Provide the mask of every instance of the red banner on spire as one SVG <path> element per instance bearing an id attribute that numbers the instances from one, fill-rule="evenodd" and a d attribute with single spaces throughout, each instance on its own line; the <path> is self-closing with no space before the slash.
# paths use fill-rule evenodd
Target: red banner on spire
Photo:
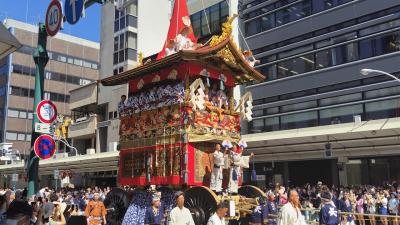
<path id="1" fill-rule="evenodd" d="M 190 19 L 186 2 L 186 0 L 175 0 L 174 5 L 173 12 L 172 16 L 170 20 L 170 24 L 166 41 L 165 41 L 163 49 L 161 50 L 157 56 L 157 60 L 162 58 L 165 57 L 166 53 L 166 49 L 168 44 L 170 40 L 174 40 L 177 36 L 179 34 L 180 34 L 183 29 L 189 27 L 190 32 L 187 36 L 193 43 L 197 43 L 197 39 L 194 35 L 192 27 L 190 21 Z"/>

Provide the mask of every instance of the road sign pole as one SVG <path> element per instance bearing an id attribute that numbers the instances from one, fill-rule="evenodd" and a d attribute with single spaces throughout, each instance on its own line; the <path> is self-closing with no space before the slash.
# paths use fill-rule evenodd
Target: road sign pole
<path id="1" fill-rule="evenodd" d="M 47 63 L 49 59 L 46 48 L 47 42 L 47 34 L 46 29 L 44 24 L 39 23 L 38 38 L 38 44 L 36 49 L 33 54 L 33 58 L 36 66 L 35 83 L 34 101 L 33 108 L 33 112 L 36 112 L 36 109 L 41 100 L 43 100 L 44 90 L 44 70 Z M 32 123 L 31 149 L 31 150 L 28 162 L 28 169 L 27 173 L 28 177 L 28 198 L 37 193 L 38 187 L 38 179 L 39 159 L 36 155 L 33 149 L 34 144 L 36 139 L 40 134 L 35 131 L 35 124 L 40 122 L 38 117 L 36 113 L 34 113 Z"/>

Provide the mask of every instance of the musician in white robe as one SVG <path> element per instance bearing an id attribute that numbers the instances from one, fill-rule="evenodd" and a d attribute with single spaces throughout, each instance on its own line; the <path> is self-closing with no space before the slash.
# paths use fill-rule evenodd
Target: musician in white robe
<path id="1" fill-rule="evenodd" d="M 218 193 L 222 191 L 223 174 L 224 158 L 224 153 L 221 152 L 221 146 L 220 144 L 216 144 L 215 146 L 215 150 L 213 154 L 214 162 L 211 177 L 210 189 Z"/>
<path id="2" fill-rule="evenodd" d="M 239 182 L 242 178 L 242 169 L 245 168 L 249 168 L 249 164 L 250 158 L 254 155 L 253 153 L 249 156 L 242 156 L 242 153 L 243 147 L 239 147 L 236 145 L 234 145 L 230 153 L 231 163 L 230 175 L 229 186 L 229 193 L 234 194 L 238 194 Z"/>

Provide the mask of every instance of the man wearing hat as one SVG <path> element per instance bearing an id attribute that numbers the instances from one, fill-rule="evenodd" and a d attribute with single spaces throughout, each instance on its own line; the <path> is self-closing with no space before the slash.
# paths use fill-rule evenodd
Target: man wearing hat
<path id="1" fill-rule="evenodd" d="M 228 211 L 228 205 L 226 202 L 222 202 L 217 205 L 217 207 L 216 212 L 210 217 L 207 223 L 207 225 L 225 225 L 225 221 L 224 218 L 226 215 Z"/>
<path id="2" fill-rule="evenodd" d="M 95 225 L 106 224 L 106 209 L 103 203 L 99 199 L 99 193 L 95 192 L 97 193 L 94 193 L 93 198 L 86 207 L 85 212 L 85 216 L 87 217 L 88 223 L 90 225 Z"/>
<path id="3" fill-rule="evenodd" d="M 164 224 L 164 211 L 161 205 L 160 193 L 154 193 L 153 196 L 152 202 L 152 206 L 146 209 L 145 216 L 144 224 L 147 225 L 159 225 Z"/>
<path id="4" fill-rule="evenodd" d="M 339 223 L 339 218 L 338 211 L 336 207 L 332 201 L 332 196 L 330 192 L 325 191 L 321 193 L 322 207 L 319 213 L 319 224 L 322 225 L 338 225 Z"/>
<path id="5" fill-rule="evenodd" d="M 184 206 L 184 194 L 183 192 L 179 192 L 175 195 L 176 199 L 176 204 L 177 206 L 171 210 L 170 215 L 169 221 L 169 225 L 195 225 L 195 224 L 190 211 L 185 207 Z"/>
<path id="6" fill-rule="evenodd" d="M 26 202 L 18 200 L 14 200 L 10 205 L 6 213 L 6 220 L 5 224 L 8 225 L 33 225 L 36 223 L 31 221 L 31 218 L 33 214 L 33 208 Z"/>

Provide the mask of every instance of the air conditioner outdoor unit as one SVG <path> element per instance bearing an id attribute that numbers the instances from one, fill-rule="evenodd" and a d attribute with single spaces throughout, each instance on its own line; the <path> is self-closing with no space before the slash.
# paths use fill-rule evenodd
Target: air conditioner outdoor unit
<path id="1" fill-rule="evenodd" d="M 66 158 L 68 157 L 68 153 L 59 153 L 54 155 L 56 156 L 53 158 L 57 159 Z"/>
<path id="2" fill-rule="evenodd" d="M 96 152 L 94 148 L 88 148 L 90 149 L 86 149 L 86 152 L 88 155 L 95 154 L 95 152 Z"/>
<path id="3" fill-rule="evenodd" d="M 117 151 L 118 142 L 110 142 L 108 147 L 108 151 L 111 152 Z"/>
<path id="4" fill-rule="evenodd" d="M 357 123 L 361 123 L 362 121 L 361 115 L 354 115 L 353 119 L 354 117 L 354 122 Z"/>

